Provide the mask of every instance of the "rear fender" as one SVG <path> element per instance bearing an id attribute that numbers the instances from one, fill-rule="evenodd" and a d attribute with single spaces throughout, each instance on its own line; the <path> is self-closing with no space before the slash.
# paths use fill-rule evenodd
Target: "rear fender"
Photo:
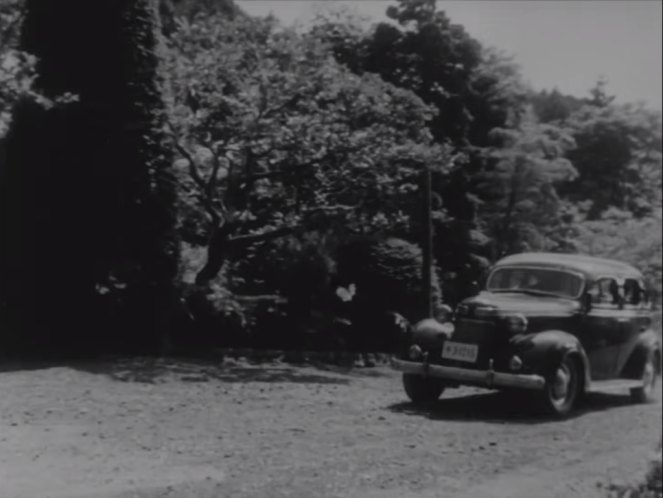
<path id="1" fill-rule="evenodd" d="M 624 366 L 621 371 L 620 376 L 624 378 L 637 379 L 641 377 L 643 373 L 643 368 L 648 354 L 653 351 L 657 352 L 659 361 L 657 367 L 657 373 L 661 374 L 661 346 L 659 337 L 651 328 L 641 333 L 635 346 Z"/>
<path id="2" fill-rule="evenodd" d="M 531 334 L 518 335 L 512 338 L 511 342 L 515 353 L 520 356 L 525 367 L 535 373 L 541 375 L 547 379 L 551 378 L 560 363 L 565 356 L 571 354 L 580 362 L 583 375 L 583 389 L 587 388 L 591 380 L 588 358 L 579 340 L 574 336 L 564 331 L 558 330 L 550 330 Z"/>

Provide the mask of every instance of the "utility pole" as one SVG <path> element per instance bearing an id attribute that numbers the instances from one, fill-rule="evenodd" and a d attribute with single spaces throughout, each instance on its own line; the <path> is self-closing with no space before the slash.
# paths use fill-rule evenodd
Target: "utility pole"
<path id="1" fill-rule="evenodd" d="M 423 282 L 423 297 L 426 303 L 425 312 L 427 318 L 433 318 L 432 280 L 433 242 L 432 211 L 432 197 L 431 174 L 429 167 L 425 166 L 423 170 L 423 192 L 424 196 L 423 217 L 423 239 L 422 243 L 423 249 L 423 266 L 422 270 Z"/>

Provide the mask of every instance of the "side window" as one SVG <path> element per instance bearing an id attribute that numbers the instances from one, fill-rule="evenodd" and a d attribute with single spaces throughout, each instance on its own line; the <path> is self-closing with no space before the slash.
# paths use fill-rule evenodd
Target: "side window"
<path id="1" fill-rule="evenodd" d="M 610 307 L 618 306 L 620 302 L 620 291 L 618 282 L 613 278 L 602 278 L 594 283 L 594 284 L 589 291 L 592 299 L 592 304 L 598 307 Z"/>
<path id="2" fill-rule="evenodd" d="M 629 307 L 644 308 L 648 306 L 648 296 L 643 282 L 635 279 L 627 279 L 624 284 L 624 304 Z"/>

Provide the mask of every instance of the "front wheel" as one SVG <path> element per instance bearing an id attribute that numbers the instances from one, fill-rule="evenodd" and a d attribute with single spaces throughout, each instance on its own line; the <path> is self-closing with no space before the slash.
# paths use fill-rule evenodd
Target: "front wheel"
<path id="1" fill-rule="evenodd" d="M 655 401 L 657 377 L 660 370 L 660 355 L 650 351 L 643 367 L 642 382 L 642 386 L 630 390 L 632 400 L 637 403 L 649 403 Z"/>
<path id="2" fill-rule="evenodd" d="M 404 373 L 402 378 L 404 389 L 409 399 L 416 404 L 427 404 L 438 400 L 444 390 L 444 385 L 440 380 L 433 378 L 429 378 L 414 374 L 410 374 Z"/>
<path id="3" fill-rule="evenodd" d="M 571 412 L 579 395 L 581 383 L 581 373 L 577 363 L 573 358 L 567 355 L 562 360 L 551 377 L 547 380 L 544 388 L 540 395 L 542 407 L 546 413 L 559 417 L 565 417 Z"/>

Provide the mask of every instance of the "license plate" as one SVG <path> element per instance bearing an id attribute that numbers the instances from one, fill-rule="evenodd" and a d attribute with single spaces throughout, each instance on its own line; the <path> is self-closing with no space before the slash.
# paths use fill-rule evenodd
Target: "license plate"
<path id="1" fill-rule="evenodd" d="M 442 359 L 456 360 L 473 363 L 476 362 L 478 355 L 478 346 L 473 344 L 462 343 L 450 341 L 446 341 L 443 348 L 442 355 Z"/>

